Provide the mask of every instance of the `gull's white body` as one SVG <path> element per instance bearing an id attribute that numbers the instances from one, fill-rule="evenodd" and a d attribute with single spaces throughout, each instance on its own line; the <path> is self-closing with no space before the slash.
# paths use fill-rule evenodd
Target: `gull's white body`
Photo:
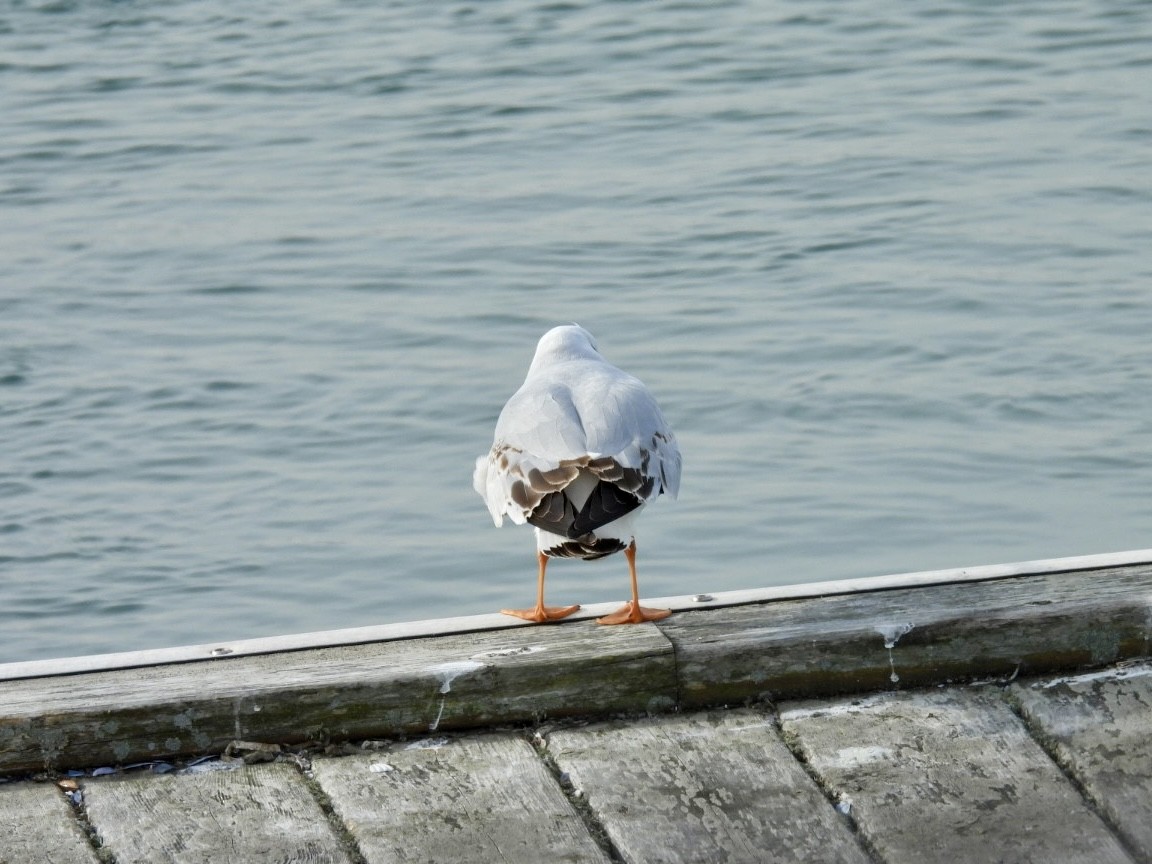
<path id="1" fill-rule="evenodd" d="M 497 527 L 507 515 L 515 524 L 536 524 L 537 550 L 550 557 L 596 558 L 627 548 L 634 540 L 634 519 L 644 505 L 665 492 L 674 498 L 678 492 L 682 462 L 675 438 L 648 389 L 636 378 L 611 365 L 597 352 L 592 335 L 579 326 L 554 327 L 540 339 L 524 384 L 509 400 L 500 414 L 491 451 L 477 460 L 473 481 L 474 488 L 484 499 Z M 591 495 L 597 498 L 581 518 Z"/>

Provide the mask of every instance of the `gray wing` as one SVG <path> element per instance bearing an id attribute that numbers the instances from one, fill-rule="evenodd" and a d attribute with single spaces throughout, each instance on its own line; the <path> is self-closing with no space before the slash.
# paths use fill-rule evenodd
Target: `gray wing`
<path id="1" fill-rule="evenodd" d="M 498 421 L 493 449 L 477 460 L 473 487 L 484 498 L 497 526 L 505 514 L 517 524 L 533 521 L 530 517 L 542 507 L 556 509 L 554 493 L 562 491 L 584 468 L 622 493 L 603 492 L 597 516 L 590 511 L 581 525 L 591 524 L 614 513 L 618 516 L 664 493 L 677 496 L 682 463 L 676 440 L 653 397 L 639 380 L 608 364 L 591 361 L 576 361 L 553 367 L 548 374 L 529 379 L 505 406 Z"/>

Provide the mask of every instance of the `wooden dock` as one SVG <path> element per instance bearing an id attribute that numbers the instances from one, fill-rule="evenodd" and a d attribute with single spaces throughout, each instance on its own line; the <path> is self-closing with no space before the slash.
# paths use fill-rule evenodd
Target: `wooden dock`
<path id="1" fill-rule="evenodd" d="M 679 613 L 657 624 L 605 629 L 585 620 L 550 626 L 521 626 L 493 617 L 110 656 L 0 665 L 0 809 L 1 864 L 36 862 L 491 862 L 1152 862 L 1152 552 L 1140 552 L 672 600 Z"/>

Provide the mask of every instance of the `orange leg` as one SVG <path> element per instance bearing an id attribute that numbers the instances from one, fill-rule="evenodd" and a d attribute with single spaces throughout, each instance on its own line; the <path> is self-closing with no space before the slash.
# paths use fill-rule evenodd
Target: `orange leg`
<path id="1" fill-rule="evenodd" d="M 635 562 L 636 550 L 634 539 L 625 551 L 630 573 L 632 594 L 632 600 L 615 613 L 597 619 L 597 623 L 607 625 L 631 623 L 638 623 L 661 620 L 671 615 L 671 610 L 655 609 L 642 607 L 639 602 L 637 578 Z"/>
<path id="2" fill-rule="evenodd" d="M 544 587 L 547 558 L 542 552 L 538 552 L 538 583 L 537 602 L 535 608 L 523 609 L 502 609 L 501 613 L 539 623 L 562 619 L 574 613 L 580 609 L 579 604 L 565 607 L 548 607 L 544 605 Z"/>

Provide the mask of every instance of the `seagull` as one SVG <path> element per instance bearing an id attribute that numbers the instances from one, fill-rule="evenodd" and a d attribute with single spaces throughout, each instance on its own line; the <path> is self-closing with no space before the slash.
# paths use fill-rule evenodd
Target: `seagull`
<path id="1" fill-rule="evenodd" d="M 535 526 L 538 567 L 537 603 L 530 609 L 504 609 L 502 613 L 538 623 L 559 620 L 576 612 L 581 606 L 550 607 L 544 604 L 545 574 L 549 558 L 597 559 L 623 550 L 630 570 L 632 600 L 616 612 L 597 619 L 600 624 L 638 623 L 666 618 L 671 611 L 640 606 L 637 584 L 634 520 L 646 504 L 664 493 L 676 498 L 681 474 L 681 458 L 677 442 L 652 395 L 642 382 L 609 363 L 598 351 L 592 334 L 576 324 L 552 328 L 540 339 L 523 385 L 507 402 L 498 419 L 491 451 L 477 459 L 472 486 L 485 501 L 496 527 L 502 526 L 505 515 L 515 523 Z"/>

